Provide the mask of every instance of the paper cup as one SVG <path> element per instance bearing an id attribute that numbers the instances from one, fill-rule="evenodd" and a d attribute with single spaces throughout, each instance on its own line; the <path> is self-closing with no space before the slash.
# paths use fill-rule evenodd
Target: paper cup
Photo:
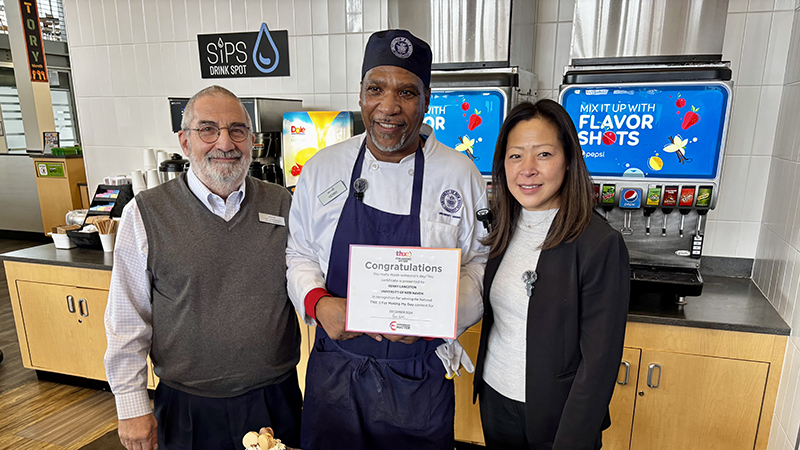
<path id="1" fill-rule="evenodd" d="M 161 161 L 162 162 L 170 159 L 170 154 L 166 151 L 162 150 L 158 150 L 157 153 L 157 163 L 160 168 Z"/>
<path id="2" fill-rule="evenodd" d="M 149 189 L 157 186 L 162 183 L 160 183 L 160 181 L 158 171 L 157 169 L 151 169 L 147 171 L 147 188 Z"/>
<path id="3" fill-rule="evenodd" d="M 115 243 L 116 233 L 110 234 L 99 234 L 102 246 L 104 252 L 113 252 Z"/>
<path id="4" fill-rule="evenodd" d="M 145 189 L 147 185 L 145 181 L 144 176 L 141 170 L 133 170 L 131 173 L 131 184 L 134 189 Z"/>
<path id="5" fill-rule="evenodd" d="M 154 149 L 150 148 L 146 148 L 143 152 L 143 167 L 145 171 L 157 168 L 156 157 Z"/>

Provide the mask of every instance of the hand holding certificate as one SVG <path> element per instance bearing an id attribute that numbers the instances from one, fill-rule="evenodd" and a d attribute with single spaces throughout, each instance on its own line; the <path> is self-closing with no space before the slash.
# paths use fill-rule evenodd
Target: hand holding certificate
<path id="1" fill-rule="evenodd" d="M 351 245 L 348 290 L 346 331 L 356 332 L 449 338 L 455 339 L 461 260 L 460 249 L 436 249 L 416 247 L 399 247 Z"/>

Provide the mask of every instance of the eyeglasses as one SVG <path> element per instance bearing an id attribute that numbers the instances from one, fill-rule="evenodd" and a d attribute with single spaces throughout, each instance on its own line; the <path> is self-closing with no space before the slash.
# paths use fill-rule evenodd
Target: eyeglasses
<path id="1" fill-rule="evenodd" d="M 188 130 L 197 131 L 199 136 L 202 141 L 209 144 L 213 144 L 219 139 L 222 129 L 227 129 L 229 137 L 233 142 L 239 143 L 244 141 L 249 137 L 250 133 L 249 127 L 242 125 L 236 125 L 228 127 L 219 127 L 215 125 L 205 125 L 199 128 L 190 128 Z"/>

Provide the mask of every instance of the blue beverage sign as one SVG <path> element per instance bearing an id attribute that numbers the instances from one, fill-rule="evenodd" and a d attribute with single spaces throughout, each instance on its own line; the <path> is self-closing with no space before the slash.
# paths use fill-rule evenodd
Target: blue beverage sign
<path id="1" fill-rule="evenodd" d="M 506 113 L 506 96 L 500 89 L 490 89 L 432 90 L 429 108 L 424 118 L 424 122 L 431 126 L 438 141 L 463 153 L 473 161 L 483 175 L 490 175 L 492 170 L 492 161 L 497 138 Z"/>
<path id="2" fill-rule="evenodd" d="M 587 168 L 593 176 L 671 179 L 716 179 L 720 165 L 729 110 L 730 89 L 722 83 L 699 84 L 661 84 L 639 85 L 569 86 L 561 93 L 561 102 L 575 123 Z"/>

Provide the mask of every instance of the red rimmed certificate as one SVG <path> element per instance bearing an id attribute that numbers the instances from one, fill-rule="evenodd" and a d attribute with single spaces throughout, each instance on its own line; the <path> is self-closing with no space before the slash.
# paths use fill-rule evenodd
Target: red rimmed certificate
<path id="1" fill-rule="evenodd" d="M 435 248 L 350 245 L 346 330 L 354 332 L 406 335 L 455 339 L 457 318 L 461 257 L 461 249 L 439 249 Z"/>

